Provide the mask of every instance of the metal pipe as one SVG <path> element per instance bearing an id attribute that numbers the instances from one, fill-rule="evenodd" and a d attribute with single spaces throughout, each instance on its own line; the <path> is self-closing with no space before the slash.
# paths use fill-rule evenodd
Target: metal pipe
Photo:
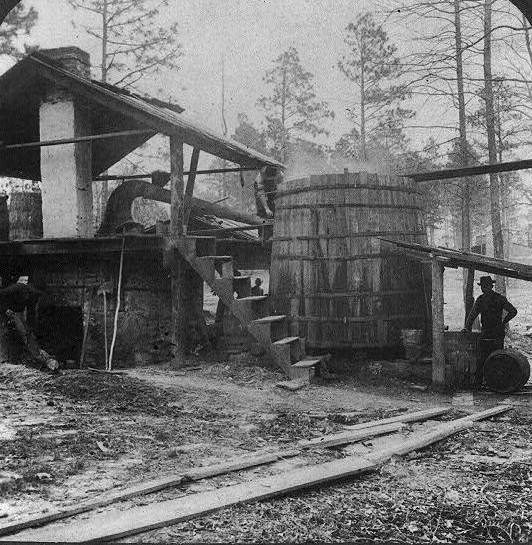
<path id="1" fill-rule="evenodd" d="M 139 197 L 170 204 L 171 200 L 171 191 L 142 180 L 132 180 L 128 183 L 118 186 L 109 197 L 102 223 L 96 236 L 106 236 L 116 234 L 117 228 L 129 221 L 133 221 L 131 209 L 135 199 Z M 268 222 L 264 219 L 254 215 L 244 213 L 197 198 L 192 198 L 192 214 L 207 214 L 236 221 L 247 224 L 260 226 Z"/>

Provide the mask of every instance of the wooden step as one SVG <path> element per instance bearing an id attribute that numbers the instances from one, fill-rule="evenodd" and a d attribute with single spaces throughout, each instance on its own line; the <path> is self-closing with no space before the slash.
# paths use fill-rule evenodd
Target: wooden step
<path id="1" fill-rule="evenodd" d="M 304 368 L 314 367 L 319 364 L 320 364 L 321 360 L 322 359 L 304 359 L 293 364 L 293 367 Z"/>
<path id="2" fill-rule="evenodd" d="M 219 255 L 215 256 L 212 256 L 215 266 L 216 271 L 223 277 L 232 277 L 234 273 L 234 262 L 232 256 L 224 256 Z"/>
<path id="3" fill-rule="evenodd" d="M 284 345 L 293 343 L 300 340 L 300 337 L 287 337 L 280 340 L 274 342 L 273 344 L 278 345 Z"/>
<path id="4" fill-rule="evenodd" d="M 284 338 L 288 336 L 288 323 L 286 315 L 275 315 L 273 316 L 268 316 L 252 321 L 249 325 L 248 329 L 264 346 L 271 350 L 270 344 L 276 341 Z"/>
<path id="5" fill-rule="evenodd" d="M 317 368 L 321 362 L 325 358 L 307 358 L 299 361 L 292 365 L 288 371 L 288 375 L 290 379 L 298 379 L 308 381 L 310 384 L 316 375 Z"/>
<path id="6" fill-rule="evenodd" d="M 185 253 L 185 257 L 194 256 L 201 257 L 215 254 L 216 242 L 216 237 L 183 237 L 178 240 L 178 246 L 183 249 Z"/>
<path id="7" fill-rule="evenodd" d="M 238 299 L 238 301 L 245 302 L 257 303 L 268 299 L 268 296 L 264 295 L 262 296 L 250 296 Z"/>
<path id="8" fill-rule="evenodd" d="M 211 259 L 216 262 L 226 262 L 234 260 L 232 256 L 212 255 L 205 255 L 207 256 L 202 256 L 202 259 Z"/>
<path id="9" fill-rule="evenodd" d="M 281 322 L 284 320 L 286 320 L 287 316 L 285 315 L 270 315 L 272 316 L 268 316 L 255 320 L 254 323 L 261 324 L 272 323 L 277 322 Z"/>
<path id="10" fill-rule="evenodd" d="M 269 307 L 268 296 L 250 296 L 248 297 L 238 298 L 233 301 L 232 306 L 235 315 L 247 326 L 248 323 L 268 315 Z"/>
<path id="11" fill-rule="evenodd" d="M 286 337 L 272 343 L 272 347 L 277 350 L 281 350 L 283 346 L 288 350 L 290 358 L 290 364 L 293 364 L 305 358 L 305 339 L 298 337 Z"/>

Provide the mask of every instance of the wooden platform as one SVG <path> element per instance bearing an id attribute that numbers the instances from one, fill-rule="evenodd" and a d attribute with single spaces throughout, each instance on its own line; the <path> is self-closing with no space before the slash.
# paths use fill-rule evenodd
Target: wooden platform
<path id="1" fill-rule="evenodd" d="M 120 254 L 122 247 L 122 236 L 115 236 L 111 237 L 85 238 L 64 238 L 52 239 L 48 238 L 18 241 L 0 242 L 0 258 L 7 266 L 24 268 L 30 261 L 34 263 L 45 256 L 60 256 L 105 255 Z M 247 269 L 269 268 L 269 264 L 271 248 L 260 244 L 234 239 L 223 241 L 219 251 L 225 255 L 238 255 L 238 268 Z M 161 254 L 171 248 L 170 238 L 164 236 L 151 235 L 125 234 L 124 254 Z"/>

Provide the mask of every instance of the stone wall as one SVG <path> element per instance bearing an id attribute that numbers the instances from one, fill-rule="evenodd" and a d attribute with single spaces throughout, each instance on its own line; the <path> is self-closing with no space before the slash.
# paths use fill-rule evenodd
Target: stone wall
<path id="1" fill-rule="evenodd" d="M 108 350 L 111 344 L 117 299 L 119 255 L 104 258 L 97 256 L 88 257 L 68 256 L 57 259 L 48 259 L 33 273 L 31 281 L 46 293 L 39 306 L 39 317 L 37 331 L 41 344 L 60 359 L 78 361 L 81 348 L 84 321 L 87 317 L 91 298 L 92 304 L 86 360 L 87 366 L 105 367 L 104 315 L 104 295 L 97 293 L 100 286 L 107 286 L 110 290 L 107 296 L 107 322 Z M 112 367 L 129 367 L 171 360 L 171 295 L 169 278 L 163 268 L 162 259 L 154 254 L 142 257 L 125 255 L 116 343 Z"/>

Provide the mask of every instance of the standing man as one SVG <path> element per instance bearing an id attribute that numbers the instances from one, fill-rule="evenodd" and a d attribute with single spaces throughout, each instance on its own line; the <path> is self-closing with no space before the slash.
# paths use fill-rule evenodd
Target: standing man
<path id="1" fill-rule="evenodd" d="M 275 199 L 277 190 L 279 185 L 283 180 L 283 174 L 280 168 L 272 166 L 264 166 L 259 172 L 254 182 L 254 186 L 256 205 L 256 211 L 258 216 L 269 220 L 273 220 L 275 212 Z M 264 226 L 263 237 L 265 241 L 271 239 L 273 235 L 273 226 Z"/>
<path id="2" fill-rule="evenodd" d="M 481 288 L 482 294 L 476 300 L 466 320 L 464 331 L 471 331 L 472 325 L 477 316 L 480 314 L 481 320 L 481 334 L 480 341 L 481 357 L 479 366 L 477 367 L 476 380 L 477 386 L 480 386 L 482 382 L 484 362 L 493 351 L 504 348 L 505 327 L 508 322 L 516 316 L 517 310 L 504 296 L 498 293 L 493 290 L 494 280 L 489 276 L 482 276 L 478 284 Z"/>

